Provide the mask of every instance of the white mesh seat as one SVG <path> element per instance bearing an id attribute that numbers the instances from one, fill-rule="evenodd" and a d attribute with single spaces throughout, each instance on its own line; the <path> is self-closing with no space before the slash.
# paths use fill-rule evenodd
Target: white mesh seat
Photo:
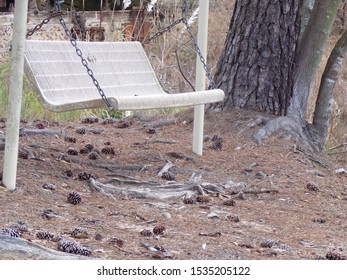
<path id="1" fill-rule="evenodd" d="M 220 89 L 174 94 L 168 94 L 164 92 L 157 79 L 142 45 L 138 42 L 84 42 L 78 41 L 77 43 L 105 94 L 115 110 L 137 110 L 189 106 L 211 103 L 222 101 L 225 93 Z M 90 108 L 106 107 L 105 103 L 100 96 L 92 80 L 88 75 L 73 47 L 69 41 L 43 41 L 27 40 L 25 50 L 26 71 L 36 90 L 39 99 L 44 107 L 52 111 L 59 112 Z"/>

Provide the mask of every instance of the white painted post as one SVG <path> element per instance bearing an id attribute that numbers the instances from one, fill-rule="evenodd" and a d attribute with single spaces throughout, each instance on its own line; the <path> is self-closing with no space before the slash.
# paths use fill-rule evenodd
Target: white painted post
<path id="1" fill-rule="evenodd" d="M 210 0 L 199 0 L 199 9 L 198 32 L 198 44 L 202 54 L 205 59 L 207 58 L 207 49 L 208 27 L 209 1 Z M 193 140 L 193 152 L 201 156 L 203 152 L 203 142 L 204 120 L 204 105 L 198 105 L 194 107 L 194 117 Z M 205 90 L 205 70 L 203 64 L 200 60 L 199 56 L 197 54 L 196 71 L 196 79 L 195 90 L 200 91 Z"/>
<path id="2" fill-rule="evenodd" d="M 23 83 L 24 61 L 24 53 L 27 17 L 28 5 L 28 0 L 23 0 L 19 1 L 16 1 L 14 11 L 14 27 L 12 41 L 12 57 L 10 73 L 9 98 L 8 110 L 6 128 L 6 137 L 4 157 L 3 176 L 3 183 L 5 187 L 11 190 L 14 190 L 16 186 L 17 166 L 19 135 L 19 130 L 22 94 Z"/>

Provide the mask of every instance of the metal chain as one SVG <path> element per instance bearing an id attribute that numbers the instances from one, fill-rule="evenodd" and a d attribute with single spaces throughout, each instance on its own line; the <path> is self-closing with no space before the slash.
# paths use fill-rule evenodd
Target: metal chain
<path id="1" fill-rule="evenodd" d="M 167 26 L 161 30 L 159 31 L 149 38 L 142 42 L 142 45 L 144 45 L 148 44 L 155 39 L 160 36 L 167 32 L 171 31 L 175 26 L 182 22 L 183 19 L 181 18 L 179 19 L 178 19 L 171 24 Z"/>
<path id="2" fill-rule="evenodd" d="M 82 65 L 86 68 L 88 74 L 92 80 L 94 85 L 98 91 L 99 94 L 107 106 L 110 111 L 114 110 L 114 108 L 110 101 L 107 98 L 97 79 L 95 78 L 94 73 L 88 64 L 88 61 L 84 58 L 82 50 L 77 46 L 77 42 L 72 36 L 72 34 L 67 25 L 62 15 L 62 13 L 59 18 L 59 21 L 63 28 L 70 41 L 71 45 L 75 48 L 76 54 L 80 57 Z M 60 10 L 60 2 L 56 0 L 56 8 L 59 12 Z"/>
<path id="3" fill-rule="evenodd" d="M 167 26 L 149 38 L 147 39 L 142 43 L 143 45 L 148 44 L 155 39 L 160 36 L 167 32 L 171 31 L 175 26 L 182 22 L 186 27 L 197 54 L 198 55 L 200 60 L 203 65 L 206 75 L 209 81 L 210 85 L 212 89 L 216 89 L 217 87 L 215 82 L 212 76 L 211 72 L 201 51 L 196 38 L 188 22 L 187 18 L 188 8 L 188 4 L 187 0 L 182 0 L 183 3 L 182 8 L 182 18 L 178 19 L 171 24 Z"/>
<path id="4" fill-rule="evenodd" d="M 42 22 L 36 25 L 33 29 L 29 30 L 26 34 L 26 38 L 30 37 L 31 36 L 37 31 L 41 29 L 44 25 L 48 24 L 52 18 L 58 17 L 63 15 L 63 13 L 61 12 L 57 12 L 53 13 L 42 21 Z"/>
<path id="5" fill-rule="evenodd" d="M 186 18 L 183 18 L 182 22 L 184 23 L 190 36 L 194 46 L 196 50 L 197 55 L 198 55 L 200 60 L 203 65 L 206 75 L 209 81 L 210 85 L 212 89 L 216 89 L 217 87 L 215 82 L 213 78 L 210 70 L 206 62 L 206 60 L 201 51 L 196 38 L 194 35 L 192 30 Z"/>

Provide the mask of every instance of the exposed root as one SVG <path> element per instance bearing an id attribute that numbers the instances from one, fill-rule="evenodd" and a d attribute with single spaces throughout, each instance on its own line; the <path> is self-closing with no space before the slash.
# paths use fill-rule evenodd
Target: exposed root
<path id="1" fill-rule="evenodd" d="M 225 188 L 222 186 L 218 186 L 211 184 L 207 183 L 199 184 L 166 184 L 154 186 L 150 185 L 151 186 L 146 185 L 138 188 L 123 188 L 114 186 L 114 185 L 102 183 L 90 177 L 89 182 L 89 187 L 94 190 L 109 195 L 122 196 L 135 198 L 140 199 L 152 199 L 156 200 L 177 199 L 184 197 L 191 197 L 199 195 L 206 195 L 206 193 L 221 193 L 225 191 Z"/>

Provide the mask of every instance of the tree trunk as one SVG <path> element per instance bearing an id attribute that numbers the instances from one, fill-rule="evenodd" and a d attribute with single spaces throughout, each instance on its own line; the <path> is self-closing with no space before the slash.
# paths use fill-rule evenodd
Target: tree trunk
<path id="1" fill-rule="evenodd" d="M 336 83 L 338 79 L 339 75 L 345 56 L 347 52 L 347 32 L 346 30 L 336 44 L 329 58 L 325 69 L 322 78 L 318 95 L 315 109 L 314 114 L 313 125 L 316 131 L 320 136 L 321 140 L 318 147 L 322 148 L 328 133 L 330 115 L 331 113 L 331 105 L 333 98 L 333 91 Z"/>
<path id="2" fill-rule="evenodd" d="M 316 78 L 318 68 L 323 56 L 330 33 L 339 7 L 341 3 L 341 0 L 316 0 L 313 9 L 310 19 L 300 42 L 297 58 L 297 62 L 298 62 L 295 73 L 295 80 L 293 90 L 293 98 L 291 98 L 291 103 L 288 110 L 288 116 L 300 120 L 305 120 L 309 95 Z"/>
<path id="3" fill-rule="evenodd" d="M 252 109 L 278 115 L 285 115 L 288 107 L 293 86 L 295 59 L 298 38 L 300 34 L 300 11 L 302 0 L 275 1 L 271 0 L 237 0 L 226 41 L 225 49 L 218 66 L 215 78 L 218 87 L 224 90 L 227 96 L 223 104 L 217 104 L 225 110 L 233 106 Z"/>

